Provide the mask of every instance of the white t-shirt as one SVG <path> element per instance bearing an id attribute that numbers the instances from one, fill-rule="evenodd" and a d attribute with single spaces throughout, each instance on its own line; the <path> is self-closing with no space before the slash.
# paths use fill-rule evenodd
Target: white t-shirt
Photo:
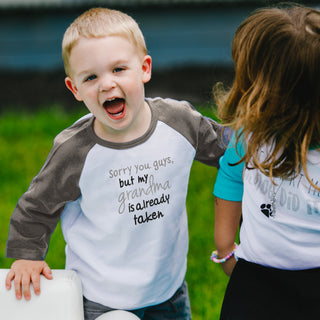
<path id="1" fill-rule="evenodd" d="M 233 140 L 229 149 L 228 147 L 225 154 L 220 160 L 220 167 L 214 191 L 215 196 L 230 201 L 242 201 L 242 214 L 243 220 L 240 231 L 240 244 L 236 252 L 237 256 L 251 262 L 281 269 L 297 270 L 320 267 L 320 192 L 310 185 L 303 172 L 295 179 L 289 180 L 273 179 L 277 185 L 273 185 L 270 179 L 257 170 L 244 169 L 244 165 L 230 166 L 229 163 L 236 163 L 243 154 L 243 148 L 239 145 L 237 146 L 239 155 L 235 152 Z M 309 150 L 307 168 L 309 176 L 316 185 L 320 186 L 320 152 L 316 150 Z M 265 147 L 261 152 L 262 155 L 268 151 Z M 274 206 L 271 204 L 275 200 Z"/>

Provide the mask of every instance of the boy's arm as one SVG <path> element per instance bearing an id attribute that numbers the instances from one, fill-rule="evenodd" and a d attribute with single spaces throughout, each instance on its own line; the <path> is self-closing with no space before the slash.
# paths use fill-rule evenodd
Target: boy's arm
<path id="1" fill-rule="evenodd" d="M 67 202 L 76 200 L 80 196 L 80 191 L 78 182 L 84 160 L 86 155 L 87 145 L 83 145 L 81 149 L 72 139 L 59 143 L 55 143 L 44 165 L 39 173 L 33 180 L 28 190 L 22 196 L 19 200 L 11 218 L 6 249 L 6 256 L 9 258 L 17 259 L 12 265 L 11 269 L 6 278 L 6 288 L 11 289 L 13 280 L 17 298 L 19 299 L 24 295 L 27 300 L 30 299 L 30 282 L 32 282 L 36 294 L 40 293 L 40 275 L 42 274 L 48 279 L 52 278 L 50 269 L 44 261 L 48 248 L 49 240 L 60 218 L 60 216 Z"/>
<path id="2" fill-rule="evenodd" d="M 44 260 L 48 247 L 50 237 L 58 222 L 61 213 L 68 198 L 60 196 L 56 190 L 62 190 L 46 173 L 45 167 L 33 181 L 28 190 L 19 200 L 11 218 L 10 223 L 6 252 L 6 257 L 17 259 L 12 265 L 10 270 L 6 278 L 6 287 L 9 291 L 13 285 L 11 283 L 13 280 L 16 298 L 21 299 L 23 295 L 26 300 L 30 300 L 31 296 L 30 287 L 30 283 L 32 283 L 36 295 L 40 294 L 40 275 L 43 274 L 47 279 L 52 279 L 51 270 Z"/>
<path id="3" fill-rule="evenodd" d="M 54 189 L 58 189 L 49 177 L 45 173 L 47 169 L 43 169 L 34 179 L 26 193 L 20 198 L 11 218 L 10 223 L 6 252 L 6 257 L 17 259 L 12 265 L 10 270 L 7 275 L 5 283 L 8 290 L 12 289 L 12 280 L 17 300 L 23 297 L 27 300 L 31 299 L 30 283 L 32 283 L 36 295 L 40 295 L 40 275 L 43 274 L 47 279 L 52 279 L 51 270 L 44 260 L 47 250 L 50 236 L 57 224 L 64 204 L 54 200 L 49 186 L 53 186 Z"/>
<path id="4" fill-rule="evenodd" d="M 40 275 L 43 274 L 47 279 L 52 279 L 51 270 L 44 260 L 47 250 L 50 237 L 59 219 L 63 206 L 57 203 L 57 207 L 52 207 L 48 204 L 45 208 L 45 203 L 53 203 L 52 198 L 46 190 L 46 188 L 41 181 L 50 181 L 47 179 L 42 179 L 42 172 L 38 177 L 34 179 L 28 191 L 20 198 L 11 218 L 10 223 L 6 252 L 6 256 L 12 258 L 17 259 L 12 265 L 10 270 L 6 278 L 6 287 L 9 291 L 12 286 L 11 282 L 13 282 L 16 298 L 21 299 L 23 295 L 26 300 L 30 300 L 31 296 L 30 287 L 30 283 L 32 283 L 36 295 L 40 294 Z"/>
<path id="5" fill-rule="evenodd" d="M 52 279 L 51 270 L 44 260 L 46 254 L 48 249 L 49 239 L 57 224 L 65 204 L 71 198 L 60 197 L 60 200 L 50 195 L 49 188 L 44 187 L 42 181 L 49 183 L 53 180 L 46 179 L 40 174 L 33 182 L 29 190 L 20 199 L 11 218 L 8 238 L 6 250 L 6 256 L 12 258 L 17 259 L 12 265 L 10 270 L 6 278 L 6 287 L 10 291 L 12 279 L 14 282 L 14 287 L 17 299 L 21 299 L 23 295 L 27 301 L 31 298 L 30 289 L 30 283 L 32 282 L 35 294 L 40 294 L 40 275 L 43 274 L 47 279 Z M 61 190 L 56 185 L 54 190 Z"/>
<path id="6" fill-rule="evenodd" d="M 23 295 L 26 300 L 31 300 L 30 284 L 32 281 L 34 291 L 36 295 L 40 295 L 40 275 L 43 274 L 48 280 L 52 279 L 52 274 L 51 270 L 45 261 L 20 260 L 16 260 L 12 265 L 10 270 L 6 278 L 5 284 L 7 289 L 10 290 L 11 288 L 11 282 L 14 281 L 14 286 L 16 298 L 21 299 Z"/>
<path id="7" fill-rule="evenodd" d="M 220 157 L 224 154 L 229 142 L 231 135 L 231 130 L 227 127 L 223 131 L 223 127 L 215 121 L 207 117 L 201 116 L 199 124 L 198 139 L 197 143 L 195 160 L 211 166 L 219 167 L 219 161 Z"/>

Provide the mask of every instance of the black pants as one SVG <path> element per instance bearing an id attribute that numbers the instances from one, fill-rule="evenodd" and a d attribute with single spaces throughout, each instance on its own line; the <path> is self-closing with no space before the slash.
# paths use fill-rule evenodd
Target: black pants
<path id="1" fill-rule="evenodd" d="M 231 276 L 224 298 L 220 319 L 225 320 L 289 320 L 320 319 L 320 268 L 297 271 L 292 271 L 269 268 L 239 259 Z"/>

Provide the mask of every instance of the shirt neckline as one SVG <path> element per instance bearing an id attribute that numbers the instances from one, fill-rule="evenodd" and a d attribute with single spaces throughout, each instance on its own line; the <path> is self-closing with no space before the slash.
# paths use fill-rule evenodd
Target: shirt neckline
<path id="1" fill-rule="evenodd" d="M 134 147 L 141 144 L 147 140 L 149 139 L 149 138 L 153 133 L 156 127 L 157 121 L 157 119 L 154 108 L 150 100 L 149 99 L 145 99 L 150 109 L 151 113 L 151 119 L 149 127 L 147 131 L 141 136 L 137 138 L 127 142 L 119 143 L 106 140 L 103 139 L 97 136 L 95 132 L 94 133 L 93 125 L 95 118 L 94 116 L 91 117 L 90 122 L 88 128 L 89 133 L 92 139 L 98 144 L 107 147 L 115 149 L 125 149 Z"/>

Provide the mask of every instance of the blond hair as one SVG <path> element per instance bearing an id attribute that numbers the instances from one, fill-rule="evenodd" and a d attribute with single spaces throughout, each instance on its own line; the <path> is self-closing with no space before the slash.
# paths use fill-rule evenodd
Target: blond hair
<path id="1" fill-rule="evenodd" d="M 308 151 L 310 147 L 320 148 L 320 11 L 296 5 L 284 8 L 267 8 L 256 11 L 247 18 L 243 22 L 236 31 L 232 46 L 232 53 L 235 69 L 235 78 L 232 88 L 225 96 L 218 87 L 214 90 L 220 117 L 225 124 L 230 126 L 237 131 L 237 143 L 242 137 L 246 142 L 246 153 L 242 159 L 245 163 L 247 168 L 252 166 L 271 178 L 276 177 L 290 179 L 298 175 L 303 169 L 309 182 L 315 187 L 308 175 L 306 167 Z M 272 149 L 265 159 L 259 158 L 259 150 L 264 144 L 272 145 Z"/>
<path id="2" fill-rule="evenodd" d="M 88 38 L 97 38 L 109 36 L 122 36 L 131 41 L 142 54 L 147 54 L 146 44 L 142 33 L 137 23 L 133 18 L 122 12 L 105 8 L 92 8 L 81 15 L 68 27 L 64 35 L 62 43 L 62 53 L 66 75 L 70 75 L 70 68 L 69 61 L 71 52 L 81 37 Z"/>

